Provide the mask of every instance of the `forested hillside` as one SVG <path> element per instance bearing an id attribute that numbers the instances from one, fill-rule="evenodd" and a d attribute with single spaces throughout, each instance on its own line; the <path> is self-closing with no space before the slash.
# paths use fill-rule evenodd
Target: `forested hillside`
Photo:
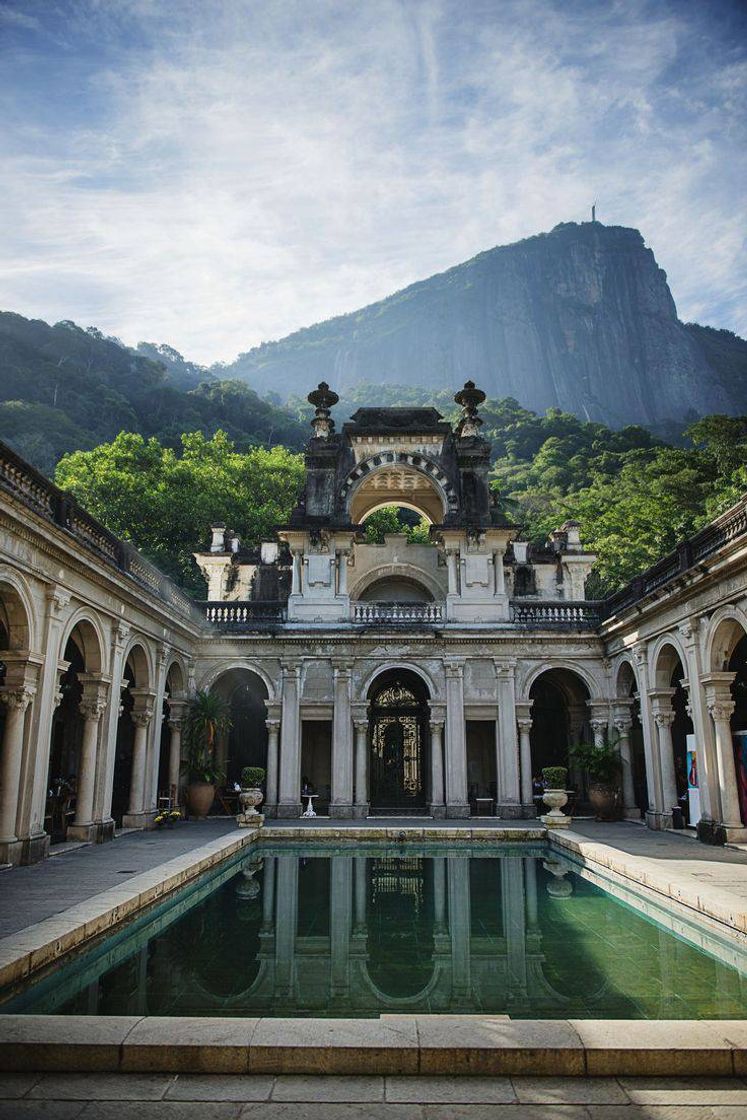
<path id="1" fill-rule="evenodd" d="M 209 436 L 223 428 L 242 450 L 255 445 L 270 446 L 278 442 L 297 449 L 306 438 L 305 429 L 285 410 L 261 399 L 245 384 L 235 381 L 220 381 L 170 348 L 141 344 L 137 352 L 91 328 L 84 330 L 70 321 L 51 325 L 8 312 L 0 312 L 0 437 L 41 470 L 51 474 L 62 453 L 91 447 L 114 438 L 122 430 L 157 436 L 166 446 L 179 447 L 182 432 L 200 431 Z"/>
<path id="2" fill-rule="evenodd" d="M 747 490 L 747 417 L 708 417 L 694 424 L 683 438 L 684 446 L 674 447 L 653 438 L 647 430 L 634 426 L 615 431 L 553 409 L 540 416 L 507 399 L 487 402 L 479 410 L 484 422 L 482 432 L 493 445 L 492 483 L 507 514 L 531 541 L 544 542 L 549 532 L 571 516 L 581 521 L 585 544 L 600 556 L 588 593 L 599 596 L 615 588 L 660 557 Z M 185 437 L 182 457 L 141 436 L 122 434 L 114 443 L 66 457 L 59 465 L 56 479 L 116 532 L 128 536 L 151 557 L 196 592 L 202 587 L 190 555 L 200 542 L 204 544 L 210 519 L 223 520 L 241 534 L 245 545 L 255 545 L 290 513 L 303 475 L 302 458 L 279 448 L 242 457 L 222 434 L 207 442 L 200 436 Z M 338 406 L 338 421 L 373 399 L 379 406 L 430 403 L 453 420 L 456 410 L 450 393 L 431 394 L 400 387 L 361 386 Z M 306 420 L 310 406 L 297 402 L 298 413 Z"/>

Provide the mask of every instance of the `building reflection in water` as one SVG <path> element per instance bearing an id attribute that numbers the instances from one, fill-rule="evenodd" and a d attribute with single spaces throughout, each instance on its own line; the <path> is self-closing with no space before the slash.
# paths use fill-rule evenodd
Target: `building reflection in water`
<path id="1" fill-rule="evenodd" d="M 745 1013 L 745 977 L 641 916 L 573 873 L 563 860 L 519 853 L 488 856 L 411 854 L 405 849 L 368 855 L 341 854 L 311 857 L 265 849 L 198 902 L 185 900 L 142 931 L 58 985 L 58 991 L 31 1009 L 89 1013 L 172 1015 L 295 1015 L 376 1016 L 383 1013 L 488 1013 L 527 1017 L 742 1017 Z"/>

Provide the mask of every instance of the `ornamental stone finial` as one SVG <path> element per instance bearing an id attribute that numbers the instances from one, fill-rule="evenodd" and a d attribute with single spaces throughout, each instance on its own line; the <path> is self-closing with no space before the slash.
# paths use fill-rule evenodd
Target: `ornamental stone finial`
<path id="1" fill-rule="evenodd" d="M 314 438 L 321 439 L 328 439 L 334 431 L 334 422 L 331 418 L 330 413 L 331 408 L 338 402 L 339 396 L 332 390 L 326 382 L 322 381 L 315 390 L 309 393 L 307 399 L 315 408 L 315 415 L 311 421 L 311 425 L 314 431 Z"/>
<path id="2" fill-rule="evenodd" d="M 463 389 L 456 393 L 454 399 L 462 408 L 462 416 L 456 428 L 456 435 L 462 439 L 478 437 L 480 428 L 484 422 L 478 414 L 478 408 L 486 398 L 486 392 L 476 388 L 474 381 L 465 382 Z"/>

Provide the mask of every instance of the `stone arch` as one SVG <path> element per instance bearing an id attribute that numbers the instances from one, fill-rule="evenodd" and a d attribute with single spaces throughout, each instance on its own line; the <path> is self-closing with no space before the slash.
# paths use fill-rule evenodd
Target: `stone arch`
<path id="1" fill-rule="evenodd" d="M 223 662 L 217 665 L 212 665 L 203 671 L 199 678 L 197 687 L 201 690 L 210 689 L 223 674 L 233 669 L 244 669 L 256 675 L 262 682 L 267 692 L 267 702 L 275 702 L 277 698 L 277 687 L 270 676 L 262 667 L 251 661 L 235 659 Z"/>
<path id="2" fill-rule="evenodd" d="M 656 688 L 667 688 L 671 686 L 671 679 L 679 661 L 682 667 L 684 680 L 687 678 L 687 661 L 685 652 L 677 635 L 669 632 L 658 638 L 650 653 L 651 676 L 652 682 Z"/>
<path id="3" fill-rule="evenodd" d="M 186 695 L 188 689 L 189 677 L 186 666 L 180 657 L 172 655 L 169 660 L 165 678 L 167 690 L 172 698 Z"/>
<path id="4" fill-rule="evenodd" d="M 596 676 L 586 666 L 583 662 L 576 662 L 564 659 L 552 660 L 552 661 L 540 663 L 530 667 L 527 671 L 521 687 L 517 692 L 524 702 L 528 700 L 531 687 L 540 676 L 550 670 L 557 669 L 566 670 L 580 679 L 586 687 L 590 699 L 595 700 L 604 699 L 602 686 Z"/>
<path id="5" fill-rule="evenodd" d="M 615 674 L 615 695 L 617 698 L 626 699 L 630 697 L 633 691 L 639 691 L 640 688 L 636 669 L 631 659 L 627 657 L 623 657 L 617 664 Z"/>
<path id="6" fill-rule="evenodd" d="M 441 601 L 445 598 L 443 589 L 430 573 L 414 565 L 403 563 L 391 563 L 374 568 L 362 576 L 350 589 L 350 595 L 351 601 L 357 601 L 372 585 L 388 578 L 402 579 L 410 581 L 421 586 L 426 590 L 433 601 Z"/>
<path id="7" fill-rule="evenodd" d="M 384 505 L 406 505 L 427 516 L 432 523 L 441 523 L 449 513 L 455 513 L 458 508 L 457 495 L 445 472 L 436 462 L 418 452 L 386 450 L 374 454 L 356 464 L 342 483 L 340 494 L 351 521 L 360 524 L 374 508 Z M 376 481 L 370 486 L 366 485 L 372 480 Z"/>
<path id="8" fill-rule="evenodd" d="M 363 697 L 368 695 L 377 677 L 389 670 L 400 669 L 409 671 L 422 678 L 428 692 L 430 701 L 435 702 L 439 696 L 439 690 L 430 674 L 419 665 L 408 662 L 404 663 L 400 661 L 393 660 L 379 664 L 368 673 L 361 683 L 360 693 Z"/>
<path id="9" fill-rule="evenodd" d="M 717 609 L 709 620 L 705 642 L 705 661 L 709 672 L 719 672 L 726 671 L 735 649 L 747 632 L 747 614 L 737 606 L 729 606 Z"/>
<path id="10" fill-rule="evenodd" d="M 561 766 L 574 770 L 569 750 L 573 742 L 581 738 L 587 728 L 590 714 L 588 705 L 592 697 L 588 679 L 574 667 L 552 663 L 531 674 L 527 692 L 528 699 L 532 701 L 530 739 L 533 776 L 538 774 L 543 768 L 549 766 Z"/>
<path id="11" fill-rule="evenodd" d="M 64 628 L 61 640 L 58 661 L 65 660 L 65 651 L 68 641 L 73 640 L 79 649 L 85 666 L 85 672 L 91 674 L 100 674 L 105 672 L 107 666 L 105 653 L 107 646 L 106 639 L 101 621 L 95 613 L 80 608 L 71 617 Z"/>
<path id="12" fill-rule="evenodd" d="M 36 649 L 36 633 L 37 629 L 32 597 L 26 582 L 21 575 L 6 565 L 0 565 L 0 623 L 5 634 L 0 643 L 0 648 L 19 652 Z"/>
<path id="13" fill-rule="evenodd" d="M 259 766 L 267 770 L 267 718 L 268 688 L 263 678 L 250 667 L 244 665 L 226 669 L 211 682 L 210 691 L 219 693 L 229 706 L 232 725 L 227 734 L 221 736 L 217 750 L 218 756 L 229 786 L 240 779 L 242 769 L 246 766 Z"/>
<path id="14" fill-rule="evenodd" d="M 130 680 L 130 687 L 154 689 L 155 685 L 155 672 L 152 652 L 146 639 L 139 635 L 133 635 L 130 639 L 123 660 L 123 678 L 127 676 L 127 666 L 129 662 L 135 675 L 134 681 Z"/>
<path id="15" fill-rule="evenodd" d="M 400 665 L 378 673 L 372 681 L 366 693 L 369 704 L 369 798 L 371 807 L 388 810 L 401 808 L 405 812 L 425 808 L 430 790 L 430 693 L 421 675 Z"/>

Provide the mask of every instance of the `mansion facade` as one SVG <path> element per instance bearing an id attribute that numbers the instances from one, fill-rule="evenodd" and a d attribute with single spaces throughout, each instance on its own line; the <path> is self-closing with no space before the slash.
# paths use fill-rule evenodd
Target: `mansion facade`
<path id="1" fill-rule="evenodd" d="M 575 770 L 569 747 L 579 740 L 615 743 L 622 759 L 622 813 L 653 828 L 670 828 L 693 787 L 698 791 L 697 829 L 703 840 L 747 841 L 747 781 L 739 732 L 747 729 L 747 497 L 617 593 L 599 602 L 584 597 L 594 557 L 584 550 L 578 523 L 560 525 L 542 548 L 531 544 L 505 519 L 489 488 L 490 445 L 480 436 L 482 393 L 469 381 L 455 398 L 463 413 L 454 428 L 431 408 L 360 408 L 338 433 L 329 412 L 338 399 L 324 382 L 308 397 L 315 410 L 306 456 L 306 486 L 288 522 L 256 552 L 246 552 L 232 530 L 215 523 L 207 549 L 194 554 L 208 584 L 207 600 L 199 604 L 8 448 L 0 445 L 0 864 L 34 862 L 61 840 L 107 841 L 117 829 L 151 824 L 160 792 L 180 785 L 181 730 L 188 697 L 197 689 L 217 690 L 230 705 L 232 725 L 218 746 L 230 784 L 247 764 L 266 768 L 266 815 L 296 818 L 303 812 L 302 787 L 314 793 L 316 812 L 335 818 L 395 816 L 528 818 L 536 815 L 534 779 L 547 764 L 569 765 L 579 807 L 584 803 L 584 777 Z M 428 521 L 429 535 L 387 534 L 379 544 L 364 532 L 369 515 L 391 505 Z"/>

